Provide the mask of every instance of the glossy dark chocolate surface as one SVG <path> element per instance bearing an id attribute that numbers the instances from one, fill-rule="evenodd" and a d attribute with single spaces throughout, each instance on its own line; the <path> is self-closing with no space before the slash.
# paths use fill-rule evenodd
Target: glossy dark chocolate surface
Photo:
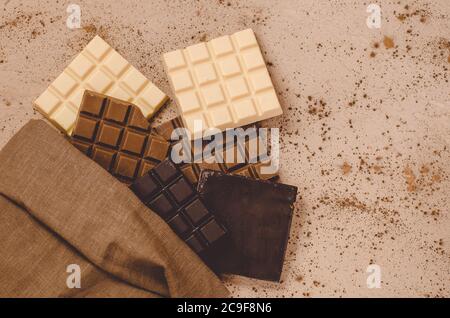
<path id="1" fill-rule="evenodd" d="M 224 241 L 222 245 L 210 253 L 207 258 L 207 263 L 217 272 L 236 274 L 254 278 L 275 281 L 280 280 L 293 212 L 293 204 L 296 200 L 297 188 L 293 186 L 262 180 L 257 180 L 246 177 L 234 175 L 228 175 L 218 171 L 204 170 L 201 175 L 197 190 L 208 208 L 223 225 L 227 227 L 229 233 L 228 240 Z"/>
<path id="2" fill-rule="evenodd" d="M 89 91 L 85 91 L 78 116 L 71 139 L 72 144 L 107 170 L 122 182 L 130 184 L 138 177 L 143 175 L 157 164 L 167 157 L 170 144 L 160 136 L 152 134 L 149 124 L 137 106 L 133 104 Z"/>
<path id="3" fill-rule="evenodd" d="M 205 252 L 226 235 L 226 230 L 219 224 L 214 216 L 207 209 L 196 191 L 178 168 L 167 158 L 143 176 L 135 180 L 131 187 L 132 191 L 151 209 L 162 217 L 181 238 L 197 253 L 201 254 Z"/>

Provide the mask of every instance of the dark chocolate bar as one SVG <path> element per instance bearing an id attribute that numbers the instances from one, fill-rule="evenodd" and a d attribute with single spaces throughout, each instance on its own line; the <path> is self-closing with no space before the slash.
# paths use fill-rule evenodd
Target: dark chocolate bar
<path id="1" fill-rule="evenodd" d="M 121 181 L 130 185 L 138 177 L 143 175 L 167 157 L 170 144 L 160 136 L 151 133 L 151 129 L 148 122 L 142 114 L 138 107 L 127 102 L 89 91 L 85 91 L 78 116 L 71 139 L 72 144 L 107 170 Z"/>
<path id="2" fill-rule="evenodd" d="M 270 166 L 271 162 L 263 143 L 258 144 L 257 153 L 252 156 L 250 152 L 250 144 L 252 139 L 257 142 L 255 139 L 260 137 L 255 129 L 255 133 L 243 137 L 244 142 L 240 143 L 235 140 L 231 142 L 226 140 L 226 132 L 221 133 L 223 142 L 222 149 L 222 153 L 216 153 L 212 152 L 211 160 L 206 159 L 211 163 L 206 162 L 205 158 L 196 158 L 199 156 L 194 153 L 194 146 L 192 141 L 191 148 L 192 157 L 194 162 L 190 163 L 180 163 L 179 166 L 187 178 L 195 185 L 198 181 L 199 175 L 203 169 L 209 169 L 223 172 L 229 174 L 236 174 L 263 180 L 274 179 L 278 177 L 277 173 L 272 174 L 264 173 L 260 170 L 264 166 Z M 181 142 L 176 140 L 171 140 L 172 133 L 175 129 L 184 127 L 180 117 L 175 118 L 157 126 L 154 128 L 155 132 L 166 140 L 171 142 L 172 146 Z M 227 160 L 227 153 L 234 153 L 233 160 Z M 202 144 L 203 149 L 209 145 L 208 141 L 204 141 Z"/>
<path id="3" fill-rule="evenodd" d="M 201 174 L 197 189 L 206 206 L 217 219 L 222 224 L 228 229 L 229 233 L 228 239 L 219 247 L 213 250 L 204 259 L 214 271 L 224 273 L 236 274 L 264 280 L 278 281 L 280 280 L 293 212 L 293 205 L 296 199 L 297 187 L 263 180 L 258 180 L 236 175 L 227 175 L 219 171 L 204 170 Z"/>
<path id="4" fill-rule="evenodd" d="M 145 204 L 164 219 L 178 235 L 197 253 L 201 255 L 221 239 L 226 236 L 226 230 L 219 224 L 214 216 L 207 209 L 195 190 L 182 173 L 168 158 L 151 170 L 147 172 L 144 176 L 137 178 L 130 188 L 141 200 Z"/>

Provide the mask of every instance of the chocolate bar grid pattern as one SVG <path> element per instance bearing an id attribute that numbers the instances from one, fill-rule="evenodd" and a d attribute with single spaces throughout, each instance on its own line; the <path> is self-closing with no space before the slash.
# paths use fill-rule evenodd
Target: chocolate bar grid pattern
<path id="1" fill-rule="evenodd" d="M 97 35 L 55 80 L 37 99 L 34 103 L 38 110 L 60 129 L 70 135 L 75 121 L 85 88 L 90 90 L 130 102 L 138 106 L 147 119 L 164 104 L 168 97 L 102 39 Z"/>
<path id="2" fill-rule="evenodd" d="M 223 133 L 224 143 L 224 152 L 231 147 L 235 147 L 236 151 L 235 150 L 234 158 L 236 159 L 238 155 L 245 161 L 243 162 L 227 163 L 223 162 L 219 163 L 212 163 L 200 162 L 192 155 L 194 159 L 198 163 L 180 163 L 178 166 L 191 183 L 196 184 L 203 169 L 207 169 L 219 171 L 229 174 L 236 174 L 245 176 L 256 179 L 269 180 L 277 177 L 277 174 L 265 174 L 260 171 L 263 166 L 270 166 L 271 163 L 270 158 L 266 154 L 266 149 L 263 147 L 259 147 L 258 149 L 258 157 L 250 158 L 249 141 L 247 138 L 245 145 L 237 144 L 238 145 L 226 144 L 225 133 Z M 172 146 L 179 141 L 171 141 L 171 135 L 173 130 L 184 127 L 180 117 L 176 117 L 154 128 L 156 133 L 166 140 L 172 143 Z M 257 138 L 257 136 L 255 135 L 249 138 Z M 259 154 L 264 154 L 260 157 Z"/>
<path id="3" fill-rule="evenodd" d="M 226 235 L 226 230 L 221 226 L 199 198 L 197 192 L 186 179 L 173 163 L 169 160 L 165 160 L 145 175 L 137 179 L 130 188 L 141 200 L 146 205 L 164 219 L 168 224 L 195 252 L 200 254 Z"/>
<path id="4" fill-rule="evenodd" d="M 194 134 L 194 120 L 202 120 L 203 132 L 209 127 L 214 127 L 223 130 L 227 128 L 235 128 L 283 114 L 282 110 L 265 63 L 255 36 L 251 29 L 247 29 L 228 36 L 219 37 L 206 43 L 201 43 L 179 50 L 164 54 L 165 65 L 172 88 L 175 92 L 177 104 L 186 127 Z"/>
<path id="5" fill-rule="evenodd" d="M 151 130 L 147 121 L 136 106 L 110 97 L 86 91 L 82 103 L 71 141 L 76 147 L 103 167 L 121 181 L 128 184 L 132 183 L 136 178 L 143 175 L 167 157 L 170 144 L 158 136 L 150 134 Z"/>

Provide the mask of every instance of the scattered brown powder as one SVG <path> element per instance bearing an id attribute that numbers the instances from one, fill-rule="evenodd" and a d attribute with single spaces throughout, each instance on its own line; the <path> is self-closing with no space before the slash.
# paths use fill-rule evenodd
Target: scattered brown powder
<path id="1" fill-rule="evenodd" d="M 413 192 L 417 190 L 416 179 L 416 177 L 412 170 L 409 166 L 406 166 L 403 172 L 404 176 L 406 180 L 407 186 L 407 191 L 409 192 Z"/>
<path id="2" fill-rule="evenodd" d="M 418 16 L 421 18 L 419 19 L 421 23 L 425 23 L 427 21 L 427 17 L 431 17 L 431 13 L 427 10 L 422 9 L 410 10 L 409 6 L 405 6 L 405 8 L 406 12 L 400 13 L 396 15 L 396 16 L 399 21 L 403 22 L 407 19 L 409 19 Z"/>
<path id="3" fill-rule="evenodd" d="M 394 47 L 395 46 L 394 42 L 392 38 L 387 36 L 384 36 L 383 42 L 386 49 L 389 49 Z"/>
<path id="4" fill-rule="evenodd" d="M 83 29 L 85 32 L 93 34 L 97 33 L 97 27 L 95 25 L 91 24 L 84 26 Z"/>
<path id="5" fill-rule="evenodd" d="M 34 17 L 33 16 L 32 14 L 20 14 L 13 19 L 6 22 L 0 25 L 0 30 L 4 28 L 14 28 L 18 26 L 20 24 L 29 24 L 30 20 Z M 40 15 L 43 13 L 36 13 L 36 15 Z"/>
<path id="6" fill-rule="evenodd" d="M 432 177 L 432 181 L 435 182 L 440 182 L 441 180 L 441 176 L 437 174 L 433 174 Z"/>
<path id="7" fill-rule="evenodd" d="M 89 39 L 89 40 L 95 36 L 96 35 L 98 35 L 104 39 L 108 39 L 109 38 L 109 34 L 107 28 L 103 26 L 98 27 L 94 24 L 90 23 L 92 24 L 88 24 L 82 27 L 82 29 L 86 34 L 87 38 L 85 39 Z"/>
<path id="8" fill-rule="evenodd" d="M 98 27 L 94 24 L 88 24 L 82 28 L 88 35 L 94 37 L 92 36 L 98 35 L 102 37 L 103 38 L 108 38 L 109 36 L 108 31 L 107 33 L 107 28 L 103 26 Z"/>
<path id="9" fill-rule="evenodd" d="M 366 204 L 360 201 L 354 197 L 350 198 L 348 198 L 338 199 L 336 202 L 337 205 L 342 208 L 353 208 L 362 211 L 368 211 L 368 208 Z"/>
<path id="10" fill-rule="evenodd" d="M 422 166 L 420 170 L 420 173 L 423 174 L 429 174 L 427 173 L 431 170 L 427 167 L 429 166 L 423 165 Z"/>
<path id="11" fill-rule="evenodd" d="M 326 117 L 329 117 L 330 113 L 330 112 L 327 108 L 327 103 L 322 99 L 318 99 L 311 97 L 313 96 L 308 96 L 307 98 L 309 103 L 308 104 L 308 113 L 311 115 L 316 116 L 320 119 L 322 119 Z"/>
<path id="12" fill-rule="evenodd" d="M 406 19 L 406 15 L 404 14 L 399 14 L 398 16 L 397 14 L 397 19 L 401 21 L 404 21 Z"/>
<path id="13" fill-rule="evenodd" d="M 375 172 L 377 173 L 381 173 L 382 171 L 382 166 L 378 165 L 373 165 L 372 167 Z"/>
<path id="14" fill-rule="evenodd" d="M 438 43 L 439 49 L 446 49 L 450 50 L 450 40 L 449 40 L 442 38 L 441 38 Z"/>
<path id="15" fill-rule="evenodd" d="M 341 167 L 341 168 L 343 175 L 347 175 L 351 172 L 352 166 L 346 162 L 344 162 L 344 163 Z"/>

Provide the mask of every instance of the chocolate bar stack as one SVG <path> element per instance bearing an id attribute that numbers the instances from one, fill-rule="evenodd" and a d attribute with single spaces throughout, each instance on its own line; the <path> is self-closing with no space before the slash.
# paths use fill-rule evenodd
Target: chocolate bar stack
<path id="1" fill-rule="evenodd" d="M 149 120 L 169 98 L 97 35 L 35 102 L 35 107 L 58 128 L 66 134 L 73 145 L 130 188 L 148 208 L 163 218 L 176 234 L 217 273 L 227 273 L 274 281 L 280 280 L 297 191 L 296 187 L 277 182 L 278 174 L 271 171 L 272 161 L 267 153 L 266 138 L 255 129 L 258 122 L 282 114 L 282 110 L 254 33 L 249 29 L 164 54 L 163 60 L 180 116 L 153 128 Z M 229 141 L 228 131 L 235 128 L 244 128 L 236 131 Z"/>

